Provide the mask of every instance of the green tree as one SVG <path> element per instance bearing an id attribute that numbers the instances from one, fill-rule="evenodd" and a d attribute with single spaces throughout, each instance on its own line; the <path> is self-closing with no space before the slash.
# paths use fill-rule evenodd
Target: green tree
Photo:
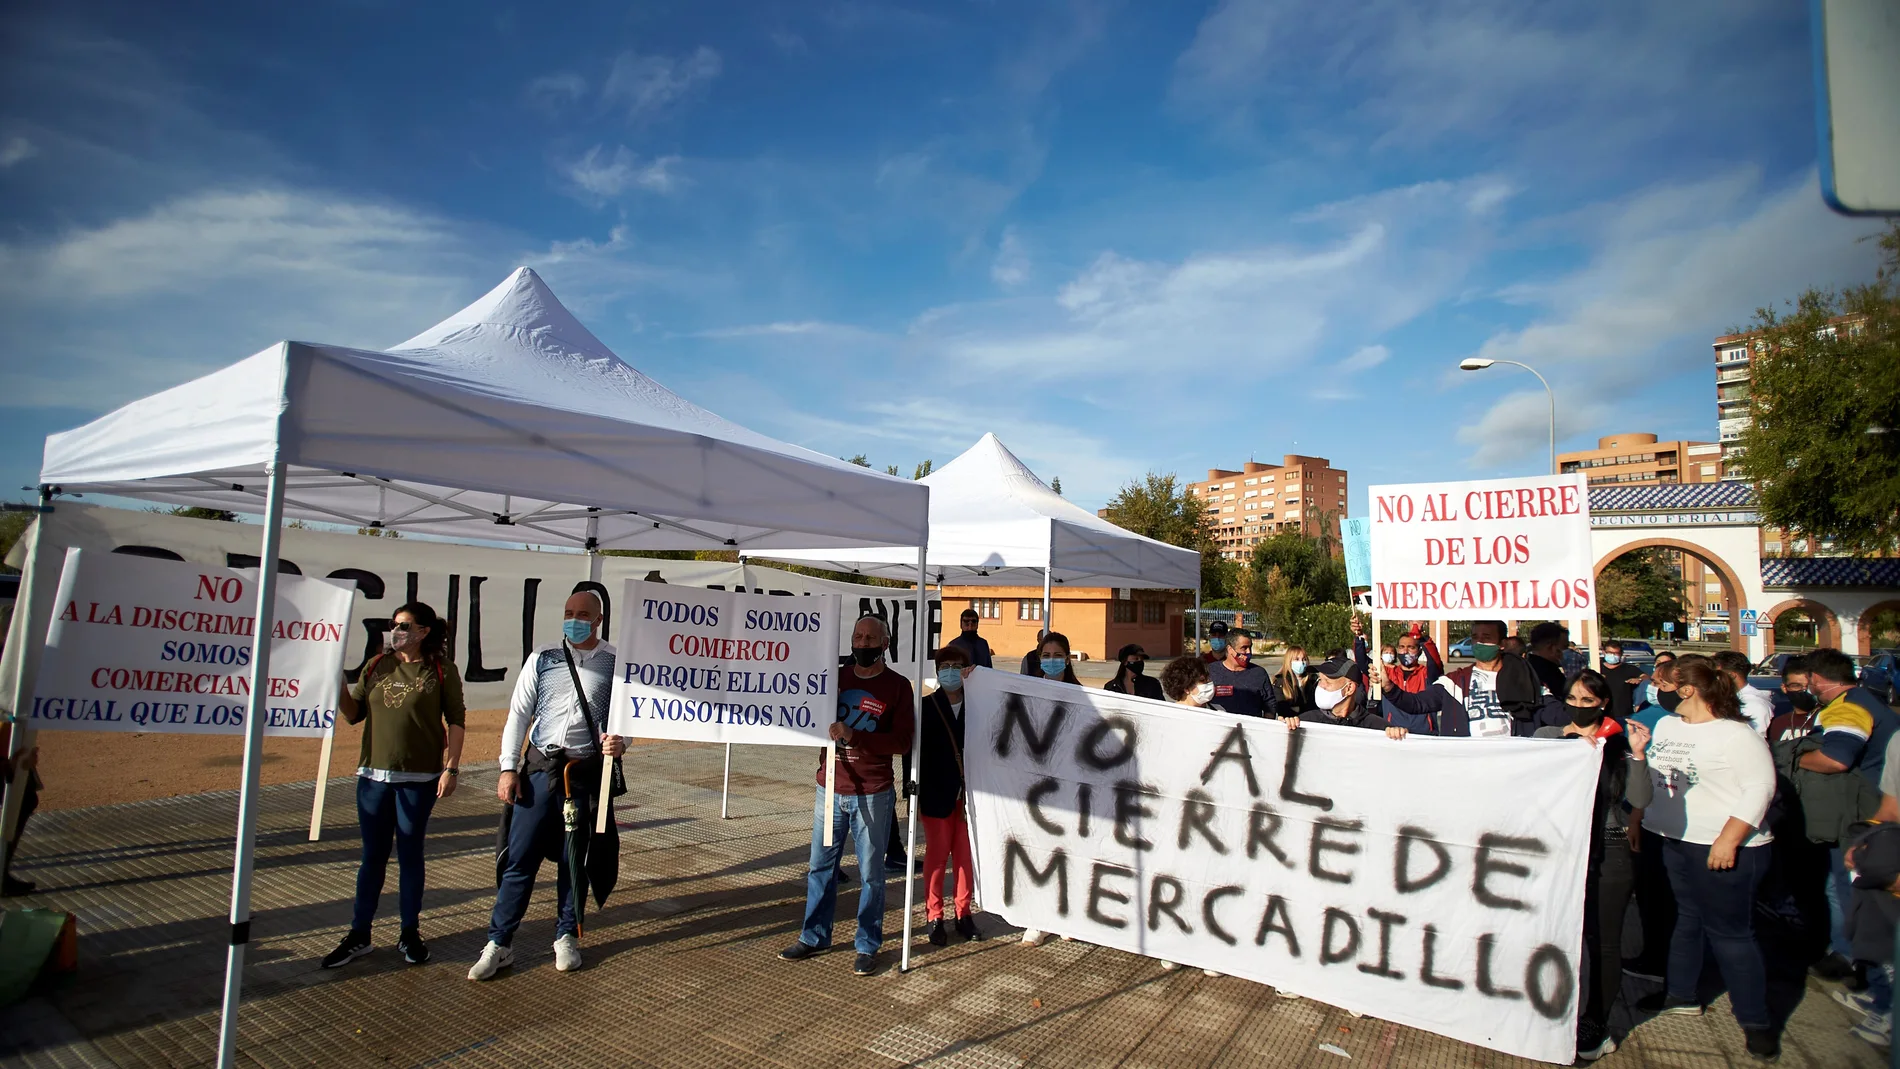
<path id="1" fill-rule="evenodd" d="M 849 458 L 844 458 L 849 463 L 857 466 L 869 468 L 871 465 L 866 456 L 860 453 Z"/>
<path id="2" fill-rule="evenodd" d="M 920 480 L 931 474 L 934 468 L 934 461 L 929 458 L 917 465 L 913 478 L 915 480 Z"/>
<path id="3" fill-rule="evenodd" d="M 1334 603 L 1311 604 L 1300 610 L 1283 635 L 1288 644 L 1300 646 L 1306 650 L 1309 662 L 1318 662 L 1327 651 L 1337 648 L 1350 652 L 1353 642 L 1350 621 L 1354 615 L 1359 615 L 1363 625 L 1370 623 L 1363 614 L 1357 614 L 1348 604 Z"/>
<path id="4" fill-rule="evenodd" d="M 1872 283 L 1837 292 L 1808 290 L 1785 315 L 1767 307 L 1757 311 L 1752 327 L 1764 344 L 1753 356 L 1751 422 L 1740 439 L 1742 472 L 1756 485 L 1763 522 L 1827 541 L 1850 553 L 1890 552 L 1900 545 L 1900 221 L 1879 239 L 1884 259 Z"/>
<path id="5" fill-rule="evenodd" d="M 1104 512 L 1109 521 L 1129 531 L 1176 546 L 1198 549 L 1201 554 L 1201 588 L 1204 599 L 1233 597 L 1239 569 L 1236 563 L 1222 559 L 1212 539 L 1212 528 L 1201 500 L 1189 493 L 1174 474 L 1163 474 L 1151 471 L 1141 478 L 1126 483 L 1109 502 Z"/>
<path id="6" fill-rule="evenodd" d="M 1055 476 L 1050 485 L 1051 490 L 1058 495 L 1062 494 L 1062 488 L 1059 476 Z"/>
<path id="7" fill-rule="evenodd" d="M 356 533 L 361 536 L 391 539 L 399 539 L 403 537 L 400 531 L 392 528 L 364 526 L 356 529 Z"/>
<path id="8" fill-rule="evenodd" d="M 1597 613 L 1605 635 L 1652 636 L 1660 632 L 1662 622 L 1685 620 L 1685 606 L 1682 595 L 1682 580 L 1679 568 L 1665 549 L 1641 549 L 1621 556 L 1610 562 L 1597 577 Z"/>
<path id="9" fill-rule="evenodd" d="M 237 517 L 234 512 L 227 510 L 198 507 L 179 506 L 169 510 L 170 515 L 179 517 L 224 522 L 237 522 Z"/>
<path id="10" fill-rule="evenodd" d="M 34 506 L 22 505 L 19 511 L 0 512 L 0 561 L 4 559 L 18 541 L 30 527 L 38 513 L 29 510 Z M 17 570 L 0 564 L 0 573 L 13 574 Z"/>
<path id="11" fill-rule="evenodd" d="M 1296 530 L 1282 530 L 1255 545 L 1242 584 L 1242 597 L 1250 610 L 1258 614 L 1263 629 L 1269 634 L 1285 638 L 1294 632 L 1297 619 L 1308 606 L 1330 604 L 1346 607 L 1350 602 L 1343 560 L 1330 551 L 1337 539 L 1307 536 Z"/>

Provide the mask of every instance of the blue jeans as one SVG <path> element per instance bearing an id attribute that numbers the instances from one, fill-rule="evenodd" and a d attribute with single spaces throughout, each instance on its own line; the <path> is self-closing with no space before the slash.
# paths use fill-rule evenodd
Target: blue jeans
<path id="1" fill-rule="evenodd" d="M 527 910 L 535 880 L 543 860 L 556 862 L 558 906 L 556 937 L 578 934 L 569 869 L 565 861 L 565 829 L 562 809 L 565 798 L 560 774 L 541 771 L 518 777 L 518 792 L 511 818 L 507 860 L 491 915 L 489 939 L 502 947 L 512 946 L 512 939 Z"/>
<path id="2" fill-rule="evenodd" d="M 817 786 L 807 886 L 807 902 L 800 940 L 812 947 L 830 946 L 837 900 L 838 868 L 846 840 L 854 842 L 861 880 L 854 947 L 859 954 L 875 954 L 882 945 L 885 904 L 885 880 L 883 868 L 894 818 L 895 796 L 892 790 L 861 796 L 838 793 L 833 821 L 833 846 L 822 846 L 825 809 L 825 789 Z"/>
<path id="3" fill-rule="evenodd" d="M 1706 946 L 1713 954 L 1729 994 L 1735 1019 L 1745 1029 L 1767 1029 L 1772 1025 L 1766 1001 L 1766 976 L 1762 953 L 1755 939 L 1752 919 L 1756 892 L 1770 864 L 1769 846 L 1738 848 L 1734 866 L 1727 870 L 1711 870 L 1707 865 L 1709 846 L 1670 839 L 1664 841 L 1664 861 L 1676 901 L 1677 919 L 1670 946 L 1666 982 L 1669 996 L 1683 1000 L 1696 999 Z"/>
<path id="4" fill-rule="evenodd" d="M 1852 944 L 1846 933 L 1846 918 L 1847 908 L 1852 899 L 1852 876 L 1845 867 L 1845 848 L 1835 847 L 1828 850 L 1829 868 L 1826 889 L 1830 926 L 1829 950 L 1849 961 L 1853 960 Z"/>
<path id="5" fill-rule="evenodd" d="M 399 912 L 403 929 L 417 928 L 425 881 L 424 858 L 424 836 L 437 794 L 437 782 L 387 783 L 361 777 L 357 778 L 357 804 L 362 841 L 362 856 L 357 877 L 352 929 L 368 933 L 377 910 L 393 842 L 399 865 Z"/>

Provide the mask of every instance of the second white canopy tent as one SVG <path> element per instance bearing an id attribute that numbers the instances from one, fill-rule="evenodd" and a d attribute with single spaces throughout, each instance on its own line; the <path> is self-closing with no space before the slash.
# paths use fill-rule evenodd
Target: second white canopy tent
<path id="1" fill-rule="evenodd" d="M 931 511 L 926 559 L 928 572 L 940 586 L 1043 584 L 1043 625 L 1052 630 L 1051 601 L 1053 585 L 1194 589 L 1199 610 L 1200 556 L 1197 550 L 1173 546 L 1123 529 L 1079 507 L 1050 489 L 990 432 L 968 450 L 921 481 L 930 488 Z M 901 580 L 915 575 L 915 558 L 905 550 L 875 548 L 764 550 L 758 556 L 838 571 Z M 908 970 L 915 882 L 907 873 L 901 968 Z M 918 810 L 913 802 L 908 812 L 907 857 L 915 857 Z M 913 767 L 921 767 L 916 758 L 922 732 L 913 744 Z"/>

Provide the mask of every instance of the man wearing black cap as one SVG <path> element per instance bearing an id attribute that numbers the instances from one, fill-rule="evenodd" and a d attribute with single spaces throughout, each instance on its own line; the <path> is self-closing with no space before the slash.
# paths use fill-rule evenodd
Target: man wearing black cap
<path id="1" fill-rule="evenodd" d="M 1145 675 L 1146 652 L 1140 644 L 1130 643 L 1125 645 L 1118 651 L 1117 658 L 1121 666 L 1116 675 L 1104 685 L 1104 690 L 1162 701 L 1166 699 L 1159 680 Z"/>
<path id="2" fill-rule="evenodd" d="M 1200 655 L 1203 663 L 1212 664 L 1225 659 L 1228 642 L 1229 625 L 1223 621 L 1216 621 L 1208 626 L 1209 650 Z"/>
<path id="3" fill-rule="evenodd" d="M 1308 711 L 1296 717 L 1281 717 L 1282 722 L 1292 730 L 1302 722 L 1366 728 L 1385 731 L 1394 740 L 1406 738 L 1406 728 L 1389 725 L 1378 710 L 1366 707 L 1365 675 L 1359 665 L 1348 657 L 1325 662 L 1318 666 L 1314 698 L 1317 709 Z"/>
<path id="4" fill-rule="evenodd" d="M 1252 639 L 1247 630 L 1235 629 L 1228 635 L 1224 659 L 1206 664 L 1208 675 L 1216 690 L 1208 707 L 1232 714 L 1259 717 L 1272 716 L 1276 702 L 1270 680 L 1264 668 L 1251 663 Z"/>

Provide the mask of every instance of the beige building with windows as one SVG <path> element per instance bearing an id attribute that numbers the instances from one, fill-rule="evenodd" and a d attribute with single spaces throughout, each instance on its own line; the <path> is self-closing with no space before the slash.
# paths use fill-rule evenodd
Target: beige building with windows
<path id="1" fill-rule="evenodd" d="M 1712 482 L 1720 480 L 1722 469 L 1722 447 L 1717 443 L 1682 440 L 1662 442 L 1655 434 L 1625 433 L 1599 439 L 1596 449 L 1560 453 L 1558 457 L 1559 471 L 1565 474 L 1584 472 L 1590 486 L 1643 485 Z"/>
<path id="2" fill-rule="evenodd" d="M 1239 470 L 1210 469 L 1205 480 L 1187 484 L 1187 492 L 1202 500 L 1217 545 L 1225 559 L 1244 560 L 1251 555 L 1253 545 L 1281 530 L 1296 530 L 1313 537 L 1325 530 L 1337 537 L 1337 519 L 1347 514 L 1348 472 L 1333 468 L 1326 458 L 1288 454 L 1280 465 L 1248 462 Z"/>

